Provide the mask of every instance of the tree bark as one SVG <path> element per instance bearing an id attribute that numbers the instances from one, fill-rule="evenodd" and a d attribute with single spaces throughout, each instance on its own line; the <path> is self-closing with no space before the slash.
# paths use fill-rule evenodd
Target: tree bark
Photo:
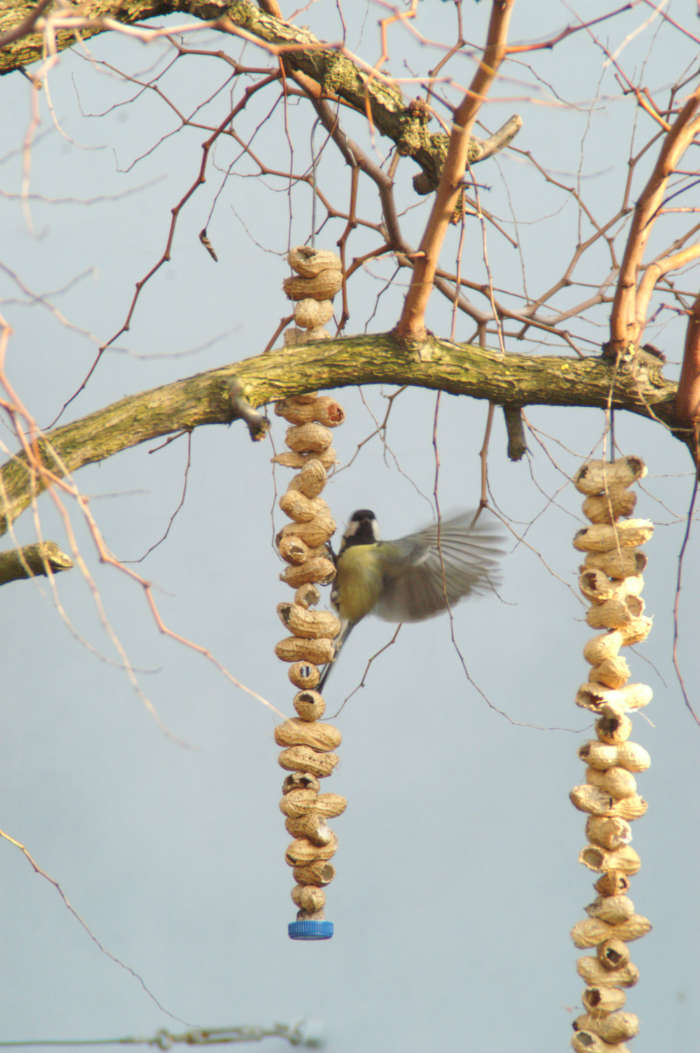
<path id="1" fill-rule="evenodd" d="M 122 399 L 71 424 L 25 437 L 29 457 L 25 449 L 0 468 L 0 534 L 28 506 L 32 499 L 56 479 L 146 441 L 209 424 L 229 423 L 240 416 L 239 399 L 243 398 L 252 408 L 312 390 L 371 384 L 411 385 L 486 400 L 505 407 L 535 405 L 618 408 L 658 421 L 677 431 L 679 438 L 690 442 L 692 429 L 683 430 L 676 416 L 677 385 L 662 378 L 660 359 L 642 352 L 629 363 L 612 363 L 601 358 L 531 356 L 487 350 L 468 344 L 458 344 L 432 337 L 408 344 L 390 333 L 328 340 L 262 354 Z"/>
<path id="2" fill-rule="evenodd" d="M 73 567 L 73 560 L 52 541 L 27 544 L 21 548 L 0 552 L 0 586 L 11 581 L 25 579 L 39 575 L 55 574 Z"/>

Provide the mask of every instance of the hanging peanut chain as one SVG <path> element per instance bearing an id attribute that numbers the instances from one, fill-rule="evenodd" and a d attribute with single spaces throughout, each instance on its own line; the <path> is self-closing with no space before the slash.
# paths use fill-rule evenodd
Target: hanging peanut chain
<path id="1" fill-rule="evenodd" d="M 290 346 L 331 337 L 329 332 L 323 328 L 333 315 L 332 299 L 342 286 L 341 259 L 331 251 L 317 250 L 304 245 L 289 251 L 288 262 L 298 276 L 288 277 L 283 283 L 284 292 L 290 300 L 296 301 L 294 313 L 296 327 L 286 330 L 283 336 L 285 345 Z"/>
<path id="2" fill-rule="evenodd" d="M 325 920 L 325 886 L 333 879 L 334 869 L 330 861 L 337 848 L 337 838 L 326 821 L 344 812 L 347 801 L 337 794 L 319 792 L 321 779 L 331 774 L 339 759 L 334 751 L 342 739 L 336 727 L 320 721 L 326 707 L 321 694 L 314 690 L 320 679 L 319 666 L 331 661 L 341 624 L 333 612 L 311 610 L 321 599 L 317 584 L 329 584 L 335 576 L 335 566 L 325 546 L 337 527 L 321 494 L 328 472 L 335 462 L 331 429 L 344 422 L 344 409 L 331 397 L 308 394 L 276 402 L 275 413 L 291 423 L 285 437 L 289 450 L 274 457 L 276 463 L 299 470 L 278 502 L 281 509 L 292 522 L 283 527 L 276 540 L 279 553 L 288 565 L 280 579 L 296 590 L 293 602 L 278 603 L 277 614 L 292 635 L 276 644 L 276 656 L 290 664 L 289 679 L 299 689 L 293 703 L 297 715 L 275 728 L 275 741 L 283 748 L 278 763 L 290 773 L 284 781 L 280 808 L 286 818 L 286 829 L 294 838 L 284 855 L 297 883 L 291 897 L 299 909 L 296 922 L 289 925 L 289 935 L 296 939 L 323 939 L 332 935 L 332 923 Z M 329 337 L 322 325 L 332 317 L 331 298 L 343 284 L 339 258 L 333 253 L 302 247 L 290 251 L 288 260 L 300 276 L 285 280 L 285 293 L 295 301 L 295 328 L 284 333 L 286 346 Z"/>
<path id="3" fill-rule="evenodd" d="M 645 616 L 641 594 L 647 558 L 638 548 L 651 538 L 654 524 L 644 519 L 620 519 L 633 513 L 637 495 L 628 488 L 647 473 L 642 460 L 629 456 L 613 463 L 589 462 L 578 473 L 573 483 L 586 497 L 582 510 L 592 524 L 576 533 L 573 546 L 587 554 L 579 579 L 580 592 L 592 603 L 585 620 L 591 628 L 605 630 L 586 644 L 583 655 L 591 667 L 588 681 L 578 689 L 576 704 L 597 714 L 596 737 L 579 748 L 579 756 L 587 765 L 585 783 L 572 789 L 570 799 L 577 809 L 588 814 L 586 833 L 589 842 L 579 855 L 579 861 L 601 876 L 595 884 L 598 897 L 585 909 L 589 917 L 573 926 L 571 937 L 578 948 L 596 948 L 595 957 L 580 957 L 576 969 L 587 986 L 582 998 L 586 1012 L 575 1020 L 572 1047 L 579 1053 L 626 1053 L 622 1042 L 638 1034 L 638 1016 L 623 1010 L 627 998 L 623 989 L 635 985 L 640 975 L 631 959 L 627 944 L 651 930 L 650 920 L 636 913 L 629 895 L 630 877 L 638 871 L 642 861 L 631 845 L 631 821 L 645 815 L 647 803 L 638 793 L 634 774 L 650 767 L 650 756 L 642 746 L 628 741 L 633 726 L 627 713 L 648 705 L 653 695 L 647 684 L 628 683 L 631 671 L 619 648 L 643 641 L 651 630 L 652 620 Z"/>

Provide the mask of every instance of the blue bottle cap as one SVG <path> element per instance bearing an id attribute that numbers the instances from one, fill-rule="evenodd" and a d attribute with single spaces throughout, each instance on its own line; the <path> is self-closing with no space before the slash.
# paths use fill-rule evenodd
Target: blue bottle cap
<path id="1" fill-rule="evenodd" d="M 333 936 L 334 928 L 333 922 L 324 920 L 301 919 L 288 924 L 288 934 L 290 939 L 297 940 L 322 940 L 329 939 Z"/>

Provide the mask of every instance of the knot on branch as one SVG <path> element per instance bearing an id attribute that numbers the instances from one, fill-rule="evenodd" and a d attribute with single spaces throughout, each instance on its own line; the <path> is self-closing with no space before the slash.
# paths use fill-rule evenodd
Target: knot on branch
<path id="1" fill-rule="evenodd" d="M 10 581 L 30 578 L 38 575 L 49 576 L 73 568 L 73 561 L 69 555 L 62 551 L 56 543 L 51 541 L 32 543 L 13 550 L 4 551 L 0 553 L 0 585 Z"/>
<path id="2" fill-rule="evenodd" d="M 252 441 L 260 441 L 265 437 L 269 429 L 269 420 L 263 415 L 257 412 L 243 396 L 243 389 L 239 381 L 234 378 L 229 385 L 229 394 L 231 406 L 231 413 L 230 422 L 240 419 L 245 421 Z"/>
<path id="3" fill-rule="evenodd" d="M 422 171 L 413 178 L 413 187 L 417 194 L 424 195 L 432 192 L 437 188 L 447 156 L 449 141 L 449 136 L 442 134 L 434 134 L 429 137 L 429 145 L 413 157 L 421 165 Z M 467 164 L 472 165 L 484 160 L 503 149 L 510 143 L 522 126 L 522 118 L 518 115 L 513 115 L 492 135 L 484 139 L 472 136 L 469 140 L 467 155 Z"/>
<path id="4" fill-rule="evenodd" d="M 656 388 L 664 387 L 666 382 L 663 376 L 663 367 L 666 361 L 665 354 L 649 343 L 640 347 L 632 343 L 618 347 L 611 341 L 603 345 L 601 357 L 604 361 L 615 365 L 620 376 L 633 377 L 643 382 L 645 387 L 650 386 Z"/>

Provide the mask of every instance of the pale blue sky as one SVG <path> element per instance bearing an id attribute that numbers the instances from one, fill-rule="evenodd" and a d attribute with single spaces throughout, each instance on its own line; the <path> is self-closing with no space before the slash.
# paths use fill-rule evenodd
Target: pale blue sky
<path id="1" fill-rule="evenodd" d="M 586 819 L 569 805 L 568 790 L 584 776 L 576 752 L 591 724 L 572 699 L 587 670 L 580 651 L 589 635 L 576 593 L 580 497 L 566 480 L 604 435 L 602 412 L 534 408 L 527 412 L 544 445 L 530 437 L 531 461 L 507 462 L 501 413 L 496 414 L 489 469 L 493 496 L 516 530 L 535 523 L 505 560 L 503 593 L 456 609 L 454 632 L 475 683 L 515 724 L 491 710 L 463 674 L 446 617 L 404 629 L 336 720 L 344 735 L 340 766 L 323 787 L 348 797 L 348 812 L 332 823 L 340 842 L 327 910 L 337 934 L 323 946 L 290 943 L 285 926 L 293 917 L 272 713 L 230 684 L 206 659 L 159 635 L 139 587 L 99 561 L 85 526 L 71 506 L 75 534 L 110 621 L 161 719 L 187 747 L 163 735 L 135 692 L 97 614 L 91 590 L 77 569 L 56 579 L 58 602 L 44 580 L 4 588 L 5 722 L 0 743 L 4 828 L 55 878 L 105 948 L 139 973 L 170 1012 L 198 1025 L 252 1024 L 309 1017 L 323 1020 L 331 1053 L 467 1048 L 508 1053 L 565 1049 L 582 989 L 568 932 L 594 897 L 593 876 L 576 862 Z M 19 73 L 0 80 L 1 242 L 0 309 L 13 329 L 7 374 L 39 422 L 47 425 L 84 375 L 99 343 L 120 328 L 136 282 L 161 254 L 171 211 L 199 170 L 202 130 L 174 136 L 133 165 L 177 123 L 152 93 L 115 109 L 137 92 L 107 68 L 65 52 L 50 75 L 53 120 L 44 94 L 31 164 L 31 230 L 20 202 L 23 139 L 30 119 L 30 85 Z M 656 696 L 632 735 L 652 753 L 653 767 L 638 780 L 651 808 L 633 830 L 643 864 L 630 893 L 655 930 L 631 948 L 642 979 L 627 999 L 643 1026 L 634 1050 L 689 1050 L 697 1033 L 697 728 L 685 709 L 671 663 L 675 577 L 691 483 L 690 458 L 660 427 L 618 414 L 617 445 L 649 464 L 636 512 L 657 522 L 643 596 L 656 624 L 648 641 L 629 656 L 634 679 L 650 682 Z M 311 220 L 308 188 L 290 198 L 281 186 L 232 177 L 224 186 L 211 222 L 207 213 L 232 155 L 222 146 L 207 184 L 180 218 L 171 262 L 145 289 L 131 324 L 64 418 L 70 420 L 135 391 L 258 353 L 289 308 L 281 293 L 287 245 L 305 241 Z M 239 424 L 195 433 L 186 502 L 167 538 L 136 570 L 152 581 L 162 616 L 174 630 L 205 646 L 242 681 L 288 712 L 293 692 L 272 648 L 283 632 L 274 607 L 288 596 L 270 540 L 284 517 L 270 512 L 290 473 L 270 468 L 271 443 L 252 444 Z M 99 951 L 16 849 L 3 843 L 5 969 L 0 986 L 0 1039 L 83 1039 L 185 1029 L 153 1005 L 136 980 Z M 515 65 L 484 117 L 493 128 L 514 111 L 525 119 L 518 141 L 569 186 L 579 170 L 587 201 L 606 218 L 623 185 L 633 102 L 622 98 L 598 51 L 583 34 L 527 62 L 576 109 L 556 105 L 547 85 L 533 102 L 533 74 Z M 427 523 L 434 482 L 434 394 L 410 390 L 394 401 L 386 451 L 375 437 L 324 493 L 340 525 L 357 506 L 374 508 L 386 537 Z M 182 439 L 156 454 L 149 443 L 76 476 L 113 553 L 136 560 L 162 535 L 180 496 L 187 450 Z M 507 193 L 513 202 L 532 296 L 556 278 L 577 237 L 575 209 L 515 154 L 478 168 L 485 203 L 513 234 Z M 440 501 L 444 510 L 476 504 L 485 409 L 478 403 L 443 395 L 439 411 Z M 638 73 L 648 54 L 647 82 L 660 97 L 694 55 L 692 43 L 654 23 L 626 46 L 626 69 Z M 395 324 L 406 278 L 403 272 L 373 309 L 387 267 L 377 264 L 351 284 L 349 332 L 383 331 Z M 391 637 L 391 627 L 370 619 L 355 631 L 329 684 L 330 715 L 357 684 L 368 657 Z M 385 412 L 387 391 L 347 389 L 337 394 L 348 415 L 335 441 L 343 465 Z M 689 694 L 697 700 L 700 681 L 695 653 L 700 567 L 694 542 L 685 565 L 680 653 Z M 225 80 L 223 66 L 190 58 L 177 63 L 163 85 L 188 110 Z M 90 40 L 89 55 L 131 72 L 148 70 L 166 48 L 107 36 Z M 517 6 L 511 38 L 538 38 L 574 20 L 568 6 Z M 489 261 L 498 287 L 520 282 L 521 258 L 506 240 L 489 233 Z M 664 316 L 647 335 L 666 352 L 672 377 L 680 359 L 683 327 Z M 290 164 L 282 123 L 276 114 L 255 139 L 262 155 Z M 614 48 L 651 14 L 643 4 L 603 31 Z M 65 529 L 49 496 L 36 504 L 43 534 L 67 545 Z M 375 60 L 377 7 L 360 5 L 365 35 L 351 46 Z M 336 36 L 335 4 L 316 4 L 299 19 Z M 345 176 L 329 153 L 318 174 L 346 206 Z M 408 76 L 425 55 L 397 30 L 394 47 L 407 42 L 407 70 L 395 56 L 390 71 Z M 471 225 L 468 275 L 484 280 L 479 228 Z M 488 5 L 465 5 L 470 40 L 481 41 Z M 424 28 L 437 35 L 453 5 L 426 3 Z M 600 308 L 587 329 L 586 354 L 605 338 L 606 311 Z M 449 336 L 449 309 L 436 298 L 427 321 L 436 332 Z M 399 169 L 398 194 L 403 207 L 416 205 L 408 164 Z M 240 46 L 202 30 L 197 43 L 240 57 Z M 426 201 L 403 219 L 408 238 L 418 241 Z M 215 266 L 196 238 L 206 222 L 221 261 Z M 31 510 L 15 523 L 19 542 L 35 539 Z M 295 150 L 308 157 L 309 119 L 303 117 Z M 343 227 L 335 222 L 317 242 L 331 249 Z M 225 93 L 207 109 L 209 119 L 223 119 Z M 687 4 L 666 8 L 694 30 Z M 378 210 L 363 185 L 361 207 L 376 221 Z M 590 265 L 591 282 L 608 266 L 602 252 Z M 353 255 L 373 244 L 371 234 L 357 233 Z M 445 267 L 454 264 L 456 234 L 445 247 Z M 285 429 L 274 419 L 273 440 L 280 447 Z M 474 335 L 459 319 L 457 339 Z M 16 448 L 4 423 L 0 439 Z"/>

